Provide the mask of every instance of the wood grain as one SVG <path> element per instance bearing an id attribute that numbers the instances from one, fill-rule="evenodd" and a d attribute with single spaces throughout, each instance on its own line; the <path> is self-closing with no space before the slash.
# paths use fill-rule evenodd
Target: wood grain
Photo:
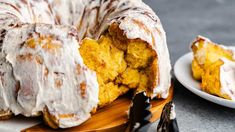
<path id="1" fill-rule="evenodd" d="M 24 130 L 22 131 L 29 132 L 33 132 L 38 131 L 36 132 L 56 131 L 110 131 L 115 132 L 120 131 L 124 131 L 126 127 L 126 125 L 128 121 L 127 112 L 129 108 L 130 102 L 131 104 L 131 99 L 127 97 L 124 96 L 119 98 L 115 101 L 107 106 L 100 109 L 87 121 L 81 125 L 79 126 L 67 129 L 60 129 L 54 130 L 43 124 L 40 124 Z M 151 103 L 152 107 L 151 108 L 152 115 L 151 122 L 153 122 L 160 118 L 161 113 L 164 106 L 167 103 L 173 99 L 173 85 L 170 89 L 169 95 L 167 99 L 160 99 L 152 100 Z"/>

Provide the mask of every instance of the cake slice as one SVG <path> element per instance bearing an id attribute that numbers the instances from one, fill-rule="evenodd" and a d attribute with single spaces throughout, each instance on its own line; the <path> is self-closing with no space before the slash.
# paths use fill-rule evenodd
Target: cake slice
<path id="1" fill-rule="evenodd" d="M 212 42 L 208 39 L 201 36 L 198 36 L 194 42 L 192 44 L 192 49 L 194 57 L 192 63 L 192 72 L 194 79 L 202 81 L 201 82 L 201 89 L 206 92 L 226 99 L 235 100 L 235 64 L 234 53 L 231 49 L 225 48 L 227 47 Z"/>

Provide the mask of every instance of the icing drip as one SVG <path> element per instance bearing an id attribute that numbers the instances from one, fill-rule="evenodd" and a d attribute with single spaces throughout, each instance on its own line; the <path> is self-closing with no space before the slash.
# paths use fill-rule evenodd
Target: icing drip
<path id="1" fill-rule="evenodd" d="M 230 100 L 235 100 L 235 62 L 231 61 L 227 59 L 223 58 L 222 60 L 224 63 L 220 68 L 220 77 L 221 89 L 221 93 L 226 94 L 232 99 Z"/>

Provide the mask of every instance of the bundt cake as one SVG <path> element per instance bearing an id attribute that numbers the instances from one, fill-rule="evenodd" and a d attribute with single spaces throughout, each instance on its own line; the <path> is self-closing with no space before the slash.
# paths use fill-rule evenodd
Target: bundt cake
<path id="1" fill-rule="evenodd" d="M 8 118 L 12 115 L 36 116 L 43 115 L 45 121 L 51 128 L 65 128 L 75 126 L 80 124 L 87 120 L 96 109 L 106 105 L 113 101 L 121 95 L 131 90 L 137 92 L 146 91 L 147 95 L 152 98 L 167 98 L 171 80 L 170 72 L 171 68 L 165 33 L 162 27 L 160 20 L 152 10 L 140 0 L 0 0 L 0 109 L 0 119 L 4 119 Z"/>
<path id="2" fill-rule="evenodd" d="M 201 82 L 201 89 L 206 92 L 223 98 L 231 100 L 235 100 L 235 52 L 232 50 L 226 47 L 212 42 L 208 39 L 204 37 L 200 36 L 198 36 L 195 41 L 193 41 L 192 45 L 192 49 L 194 56 L 194 58 L 192 62 L 192 70 L 193 76 L 196 80 L 200 80 Z"/>

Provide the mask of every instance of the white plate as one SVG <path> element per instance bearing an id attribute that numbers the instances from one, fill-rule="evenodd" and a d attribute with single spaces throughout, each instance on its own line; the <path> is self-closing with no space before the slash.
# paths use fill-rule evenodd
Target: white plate
<path id="1" fill-rule="evenodd" d="M 203 91 L 201 91 L 200 87 L 200 83 L 194 79 L 193 80 L 191 69 L 191 63 L 193 58 L 193 54 L 191 53 L 187 53 L 177 60 L 176 64 L 175 62 L 174 71 L 175 75 L 178 81 L 189 90 L 195 94 L 207 100 L 215 103 L 220 105 L 232 108 L 235 108 L 235 101 L 233 101 L 221 98 L 207 93 Z"/>

